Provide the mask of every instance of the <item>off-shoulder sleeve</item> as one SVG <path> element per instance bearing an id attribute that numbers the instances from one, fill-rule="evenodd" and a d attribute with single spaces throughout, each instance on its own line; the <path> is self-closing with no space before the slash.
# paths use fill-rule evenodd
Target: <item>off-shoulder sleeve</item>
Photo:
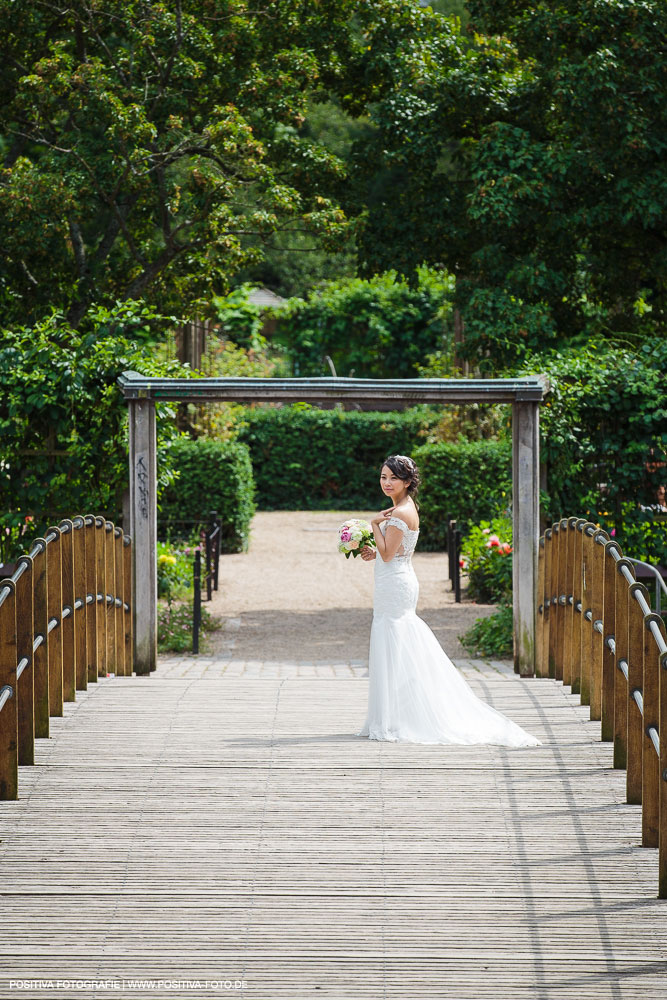
<path id="1" fill-rule="evenodd" d="M 409 529 L 407 524 L 401 519 L 397 517 L 389 517 L 386 522 L 389 525 L 393 525 L 397 527 L 402 531 L 408 531 Z"/>

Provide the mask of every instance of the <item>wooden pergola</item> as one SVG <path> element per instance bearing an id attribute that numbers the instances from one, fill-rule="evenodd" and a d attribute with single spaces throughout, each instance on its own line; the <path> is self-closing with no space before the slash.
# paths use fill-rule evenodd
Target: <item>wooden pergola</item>
<path id="1" fill-rule="evenodd" d="M 150 378 L 131 371 L 123 373 L 118 381 L 129 407 L 130 446 L 129 450 L 130 532 L 133 539 L 135 611 L 134 632 L 134 661 L 136 673 L 148 673 L 155 668 L 157 659 L 157 477 L 155 404 L 164 401 L 194 402 L 280 403 L 307 402 L 318 406 L 342 402 L 398 410 L 421 403 L 445 405 L 465 403 L 512 403 L 513 425 L 513 593 L 515 670 L 527 677 L 535 673 L 535 604 L 539 526 L 539 406 L 545 392 L 546 380 L 540 376 L 506 379 L 449 379 L 381 380 L 331 377 L 313 378 Z"/>

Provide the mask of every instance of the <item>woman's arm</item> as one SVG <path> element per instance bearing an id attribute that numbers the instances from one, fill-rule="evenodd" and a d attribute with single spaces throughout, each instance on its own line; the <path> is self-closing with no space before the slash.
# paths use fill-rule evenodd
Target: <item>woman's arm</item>
<path id="1" fill-rule="evenodd" d="M 378 554 L 386 562 L 391 561 L 396 554 L 403 540 L 403 532 L 398 528 L 393 525 L 389 525 L 386 531 L 386 535 L 383 535 L 378 521 L 372 520 L 372 526 Z M 386 516 L 390 516 L 391 512 L 388 512 Z"/>

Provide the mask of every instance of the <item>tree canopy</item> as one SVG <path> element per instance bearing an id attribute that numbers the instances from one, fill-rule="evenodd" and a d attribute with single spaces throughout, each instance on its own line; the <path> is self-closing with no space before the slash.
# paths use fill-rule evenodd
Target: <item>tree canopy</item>
<path id="1" fill-rule="evenodd" d="M 667 7 L 658 0 L 566 0 L 533 4 L 518 0 L 470 0 L 469 36 L 463 39 L 457 21 L 427 12 L 414 13 L 411 37 L 376 24 L 369 48 L 369 65 L 380 81 L 371 116 L 376 128 L 373 141 L 357 152 L 357 209 L 364 214 L 358 242 L 365 268 L 371 271 L 393 266 L 409 272 L 422 262 L 443 263 L 457 275 L 457 298 L 465 319 L 467 352 L 483 366 L 510 363 L 532 349 L 593 335 L 629 336 L 663 327 L 667 302 L 667 63 Z"/>
<path id="2" fill-rule="evenodd" d="M 310 94 L 335 88 L 360 41 L 349 25 L 359 0 L 277 0 L 252 6 L 240 0 L 179 0 L 172 4 L 134 0 L 76 0 L 64 6 L 53 0 L 22 3 L 0 0 L 0 21 L 4 54 L 0 75 L 0 138 L 5 167 L 0 176 L 0 232 L 5 260 L 0 277 L 0 297 L 5 317 L 24 323 L 40 317 L 53 305 L 65 310 L 75 327 L 91 304 L 140 297 L 179 312 L 203 296 L 226 291 L 231 275 L 258 257 L 260 246 L 278 231 L 301 230 L 335 242 L 346 222 L 331 193 L 344 168 L 341 160 L 300 130 Z"/>

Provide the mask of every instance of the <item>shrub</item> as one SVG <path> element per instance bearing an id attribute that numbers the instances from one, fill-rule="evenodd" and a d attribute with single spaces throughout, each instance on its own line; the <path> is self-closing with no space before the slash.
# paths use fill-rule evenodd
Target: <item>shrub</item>
<path id="1" fill-rule="evenodd" d="M 471 527 L 462 545 L 462 553 L 464 565 L 469 581 L 469 597 L 484 603 L 499 603 L 511 599 L 512 589 L 512 522 L 510 517 L 496 517 L 491 521 L 483 521 L 478 525 Z"/>
<path id="2" fill-rule="evenodd" d="M 189 601 L 184 603 L 160 605 L 158 609 L 158 652 L 184 652 L 192 650 L 193 602 Z M 214 618 L 203 604 L 201 608 L 200 633 L 200 650 L 202 646 L 201 637 L 205 638 L 208 633 L 219 628 L 219 620 Z"/>
<path id="3" fill-rule="evenodd" d="M 116 382 L 123 370 L 133 369 L 145 375 L 192 375 L 191 371 L 172 360 L 158 361 L 152 348 L 140 340 L 149 340 L 162 320 L 139 302 L 121 304 L 115 310 L 93 309 L 84 330 L 73 330 L 58 312 L 29 328 L 3 329 L 0 334 L 0 559 L 9 560 L 24 551 L 31 538 L 42 533 L 48 525 L 75 513 L 95 512 L 118 522 L 128 477 L 127 406 Z M 170 479 L 169 442 L 177 432 L 173 424 L 174 408 L 165 402 L 157 405 L 160 487 Z M 132 340 L 120 335 L 126 329 Z"/>
<path id="4" fill-rule="evenodd" d="M 159 524 L 161 536 L 170 533 L 178 537 L 189 536 L 196 525 L 206 523 L 210 511 L 217 510 L 221 525 L 221 552 L 234 552 L 246 550 L 249 539 L 249 525 L 255 510 L 253 472 L 247 445 L 235 440 L 219 441 L 206 438 L 192 439 L 183 437 L 173 442 L 170 449 L 170 459 L 177 478 L 165 491 L 160 505 Z"/>
<path id="5" fill-rule="evenodd" d="M 468 631 L 458 639 L 471 655 L 498 658 L 504 658 L 511 657 L 513 652 L 513 611 L 510 604 L 503 604 L 493 615 L 483 618 L 478 618 Z"/>
<path id="6" fill-rule="evenodd" d="M 249 446 L 257 486 L 258 504 L 261 509 L 330 509 L 379 508 L 384 499 L 379 487 L 379 471 L 382 460 L 392 453 L 412 454 L 438 420 L 438 411 L 428 407 L 418 407 L 401 413 L 347 412 L 340 410 L 319 410 L 304 403 L 278 408 L 249 410 L 238 437 Z"/>
<path id="7" fill-rule="evenodd" d="M 446 546 L 447 514 L 457 519 L 458 526 L 465 534 L 471 525 L 496 514 L 498 510 L 507 507 L 511 493 L 511 445 L 504 441 L 462 441 L 455 443 L 445 442 L 424 445 L 411 454 L 421 469 L 423 484 L 420 497 L 420 550 L 442 551 Z"/>
<path id="8" fill-rule="evenodd" d="M 157 542 L 157 563 L 158 597 L 163 597 L 170 601 L 175 599 L 184 598 L 193 585 L 193 549 L 189 548 L 184 549 L 175 547 L 167 542 Z"/>
<path id="9" fill-rule="evenodd" d="M 608 529 L 614 529 L 616 538 L 629 555 L 648 554 L 652 561 L 667 562 L 667 531 L 662 532 L 658 523 L 651 528 L 639 505 L 655 503 L 657 486 L 665 483 L 667 472 L 667 341 L 658 338 L 645 341 L 637 351 L 596 341 L 572 350 L 538 355 L 520 373 L 541 372 L 547 375 L 552 386 L 541 409 L 542 460 L 546 463 L 548 502 L 545 513 L 549 523 L 565 516 L 588 516 Z"/>
<path id="10" fill-rule="evenodd" d="M 355 278 L 331 283 L 310 295 L 307 300 L 293 298 L 277 317 L 277 339 L 287 349 L 295 375 L 330 375 L 326 355 L 331 358 L 339 375 L 378 378 L 415 377 L 417 366 L 435 352 L 451 354 L 452 332 L 450 320 L 453 278 L 445 272 L 420 268 L 418 272 L 418 284 L 414 287 L 391 270 L 367 280 Z"/>

